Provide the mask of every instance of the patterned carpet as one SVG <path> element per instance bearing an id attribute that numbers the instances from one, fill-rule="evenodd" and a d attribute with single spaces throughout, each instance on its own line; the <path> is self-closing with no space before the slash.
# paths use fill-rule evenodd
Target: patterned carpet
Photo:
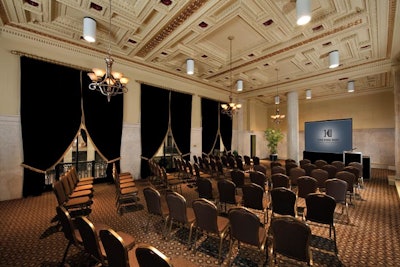
<path id="1" fill-rule="evenodd" d="M 314 266 L 400 266 L 400 211 L 400 201 L 395 187 L 387 184 L 387 176 L 389 171 L 381 169 L 372 169 L 372 179 L 365 181 L 365 188 L 360 191 L 362 200 L 358 198 L 349 209 L 351 223 L 347 225 L 338 207 L 336 217 L 336 226 L 339 254 L 339 258 L 333 254 L 333 244 L 329 237 L 329 228 L 310 224 L 313 236 L 312 241 L 312 250 L 314 262 Z M 56 199 L 52 192 L 46 192 L 40 196 L 16 200 L 0 202 L 0 266 L 59 266 L 68 243 L 54 221 L 56 203 Z M 170 257 L 182 256 L 199 266 L 218 266 L 217 255 L 217 239 L 200 236 L 197 242 L 198 249 L 189 251 L 185 243 L 187 239 L 188 231 L 175 229 L 172 239 L 167 241 L 161 238 L 161 230 L 162 224 L 158 221 L 154 221 L 148 233 L 143 232 L 147 217 L 143 195 L 140 196 L 140 206 L 135 209 L 127 210 L 122 216 L 117 214 L 115 204 L 115 185 L 103 183 L 95 185 L 93 210 L 89 218 L 93 221 L 109 224 L 115 230 L 121 230 L 129 233 L 136 237 L 137 242 L 151 244 Z M 231 260 L 231 266 L 262 266 L 266 256 L 249 247 L 243 245 L 238 251 L 236 245 Z M 68 254 L 67 261 L 70 266 L 91 266 L 95 263 L 83 252 L 72 246 Z M 198 196 L 195 190 L 184 184 L 183 193 L 189 203 Z M 278 259 L 278 266 L 298 266 L 293 262 L 282 257 Z M 229 241 L 225 241 L 223 251 L 224 262 L 221 266 L 227 266 Z M 137 183 L 140 188 L 148 185 L 147 181 L 143 180 Z"/>

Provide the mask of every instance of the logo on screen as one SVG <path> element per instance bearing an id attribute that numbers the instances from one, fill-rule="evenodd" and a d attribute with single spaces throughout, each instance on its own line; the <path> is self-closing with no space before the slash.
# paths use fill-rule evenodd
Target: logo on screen
<path id="1" fill-rule="evenodd" d="M 332 129 L 325 129 L 324 132 L 324 137 L 332 137 Z"/>

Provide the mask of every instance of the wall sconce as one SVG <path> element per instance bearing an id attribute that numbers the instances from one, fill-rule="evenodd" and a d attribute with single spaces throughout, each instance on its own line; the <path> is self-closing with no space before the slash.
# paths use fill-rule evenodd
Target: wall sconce
<path id="1" fill-rule="evenodd" d="M 354 80 L 350 80 L 352 81 L 348 81 L 347 86 L 347 91 L 350 93 L 354 92 L 355 88 L 354 87 Z"/>
<path id="2" fill-rule="evenodd" d="M 306 99 L 311 99 L 312 97 L 312 93 L 311 89 L 307 89 L 306 92 Z"/>
<path id="3" fill-rule="evenodd" d="M 338 50 L 334 50 L 329 53 L 329 68 L 335 68 L 339 66 L 339 54 Z"/>
<path id="4" fill-rule="evenodd" d="M 187 59 L 186 64 L 187 64 L 186 68 L 187 66 L 187 74 L 189 75 L 193 75 L 194 73 L 194 60 L 192 59 Z"/>
<path id="5" fill-rule="evenodd" d="M 83 22 L 83 37 L 87 42 L 92 43 L 96 41 L 96 20 L 95 20 L 92 18 L 88 17 L 84 17 Z"/>
<path id="6" fill-rule="evenodd" d="M 237 80 L 237 91 L 243 91 L 243 80 Z"/>
<path id="7" fill-rule="evenodd" d="M 297 0 L 296 3 L 297 25 L 304 25 L 311 21 L 311 0 Z"/>

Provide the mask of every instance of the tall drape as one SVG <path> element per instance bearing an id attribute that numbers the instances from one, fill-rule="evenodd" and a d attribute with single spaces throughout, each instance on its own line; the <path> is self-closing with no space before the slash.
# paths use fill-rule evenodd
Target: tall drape
<path id="1" fill-rule="evenodd" d="M 232 119 L 225 114 L 220 114 L 220 102 L 205 98 L 201 98 L 201 103 L 202 125 L 202 152 L 206 154 L 211 154 L 214 149 L 219 149 L 219 137 L 221 136 L 224 145 L 226 150 L 231 151 L 232 133 Z"/>
<path id="2" fill-rule="evenodd" d="M 96 149 L 105 159 L 109 163 L 107 169 L 107 176 L 110 181 L 112 178 L 112 171 L 113 163 L 115 163 L 119 172 L 120 155 L 123 123 L 123 94 L 116 95 L 111 98 L 110 102 L 107 101 L 107 97 L 97 91 L 89 90 L 88 86 L 91 81 L 87 75 L 87 73 L 83 73 L 82 78 L 82 84 L 83 88 L 82 92 L 84 116 L 84 123 Z"/>
<path id="3" fill-rule="evenodd" d="M 21 88 L 20 109 L 23 150 L 23 163 L 24 169 L 23 192 L 24 197 L 31 195 L 40 195 L 44 188 L 45 171 L 52 167 L 61 157 L 71 143 L 80 127 L 81 119 L 80 78 L 80 74 L 78 70 L 25 57 L 20 57 L 21 69 Z"/>
<path id="4" fill-rule="evenodd" d="M 99 93 L 88 89 L 89 80 L 85 72 L 72 68 L 21 56 L 21 97 L 20 101 L 21 111 L 21 125 L 23 144 L 24 170 L 23 197 L 41 194 L 44 188 L 45 171 L 55 167 L 62 159 L 64 154 L 72 143 L 82 123 L 84 124 L 98 152 L 108 161 L 119 160 L 120 153 L 123 113 L 123 96 L 119 95 L 112 98 L 109 104 L 107 98 Z M 107 176 L 111 178 L 111 169 Z M 45 76 L 45 80 L 39 78 Z M 83 121 L 83 113 L 86 113 Z M 84 105 L 84 112 L 81 110 Z"/>
<path id="5" fill-rule="evenodd" d="M 141 84 L 141 144 L 142 148 L 141 171 L 141 177 L 145 178 L 150 175 L 150 171 L 148 163 L 148 160 L 153 157 L 160 147 L 165 138 L 168 131 L 169 111 L 169 91 L 145 84 Z"/>
<path id="6" fill-rule="evenodd" d="M 220 112 L 220 132 L 223 144 L 227 152 L 231 151 L 232 143 L 232 118 L 225 114 L 221 114 Z M 220 107 L 220 103 L 219 106 L 220 110 L 221 109 Z"/>
<path id="7" fill-rule="evenodd" d="M 192 95 L 190 95 L 172 91 L 171 94 L 171 101 L 170 105 L 171 117 L 171 131 L 175 142 L 178 148 L 182 154 L 185 160 L 190 160 L 190 144 L 191 126 L 192 104 Z"/>

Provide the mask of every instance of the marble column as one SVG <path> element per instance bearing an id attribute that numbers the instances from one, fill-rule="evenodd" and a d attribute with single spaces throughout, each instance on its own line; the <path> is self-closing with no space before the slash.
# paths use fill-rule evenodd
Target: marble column
<path id="1" fill-rule="evenodd" d="M 287 154 L 288 158 L 293 159 L 297 162 L 299 162 L 299 112 L 298 93 L 295 91 L 287 93 Z"/>
<path id="2" fill-rule="evenodd" d="M 396 66 L 398 67 L 394 68 L 392 73 L 394 78 L 394 98 L 395 118 L 395 163 L 396 179 L 400 179 L 400 66 Z"/>

